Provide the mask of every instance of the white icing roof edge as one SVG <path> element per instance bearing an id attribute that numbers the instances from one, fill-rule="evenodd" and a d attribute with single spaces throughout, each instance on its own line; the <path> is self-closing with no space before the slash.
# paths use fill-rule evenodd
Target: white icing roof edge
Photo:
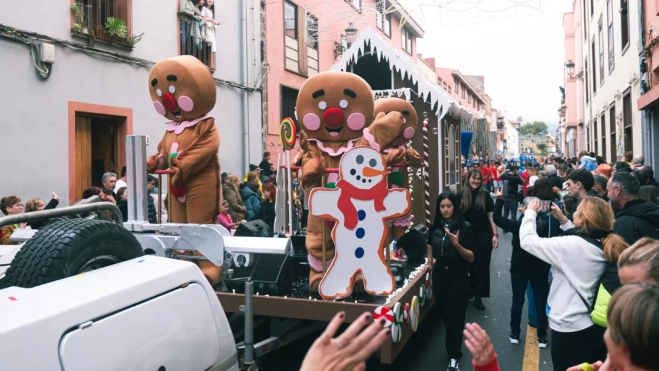
<path id="1" fill-rule="evenodd" d="M 332 71 L 347 71 L 348 66 L 352 63 L 356 64 L 360 54 L 363 55 L 367 45 L 370 45 L 371 52 L 376 53 L 379 62 L 383 58 L 388 62 L 391 70 L 397 69 L 404 78 L 409 76 L 413 83 L 417 84 L 419 96 L 425 100 L 429 100 L 432 106 L 436 106 L 435 111 L 440 120 L 447 114 L 457 119 L 461 118 L 468 122 L 476 115 L 469 109 L 463 106 L 448 95 L 438 84 L 434 82 L 407 56 L 393 47 L 369 27 L 360 33 L 359 37 L 342 55 L 341 59 L 329 69 Z"/>

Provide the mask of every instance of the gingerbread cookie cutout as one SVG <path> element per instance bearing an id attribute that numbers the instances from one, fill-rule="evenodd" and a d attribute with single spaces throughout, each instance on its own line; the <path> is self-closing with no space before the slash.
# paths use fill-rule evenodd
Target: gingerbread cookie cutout
<path id="1" fill-rule="evenodd" d="M 350 150 L 342 157 L 339 168 L 339 178 L 335 189 L 317 188 L 312 190 L 309 197 L 309 213 L 321 219 L 336 221 L 331 233 L 335 248 L 335 256 L 319 286 L 319 294 L 327 300 L 349 296 L 352 292 L 355 276 L 359 273 L 363 274 L 365 291 L 373 295 L 389 295 L 395 290 L 395 282 L 384 255 L 384 247 L 387 237 L 386 221 L 400 217 L 409 213 L 411 206 L 411 197 L 409 191 L 405 189 L 391 190 L 387 188 L 386 177 L 388 173 L 384 158 L 378 151 L 368 147 L 358 147 Z"/>

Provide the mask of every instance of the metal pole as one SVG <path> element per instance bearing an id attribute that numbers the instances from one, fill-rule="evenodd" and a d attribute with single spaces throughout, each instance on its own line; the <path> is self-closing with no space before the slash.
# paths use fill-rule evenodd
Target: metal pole
<path id="1" fill-rule="evenodd" d="M 288 205 L 289 217 L 288 221 L 290 238 L 293 236 L 293 218 L 292 205 L 293 201 L 292 196 L 292 188 L 291 169 L 291 165 L 290 150 L 286 151 L 287 160 L 286 175 L 287 173 Z"/>
<path id="2" fill-rule="evenodd" d="M 244 364 L 252 364 L 255 362 L 255 358 L 253 326 L 253 283 L 249 280 L 245 282 L 245 313 L 244 346 Z"/>
<path id="3" fill-rule="evenodd" d="M 147 184 L 146 161 L 146 135 L 130 135 L 126 137 L 127 169 L 127 181 L 129 194 L 128 203 L 128 220 L 133 221 L 148 222 Z"/>
<path id="4" fill-rule="evenodd" d="M 322 226 L 322 262 L 323 276 L 325 275 L 327 271 L 326 262 L 326 221 L 322 219 L 321 218 Z M 321 175 L 321 188 L 325 186 L 325 175 Z"/>
<path id="5" fill-rule="evenodd" d="M 162 187 L 162 175 L 158 173 L 158 204 L 157 208 L 158 214 L 158 224 L 162 224 L 162 191 L 161 193 Z"/>

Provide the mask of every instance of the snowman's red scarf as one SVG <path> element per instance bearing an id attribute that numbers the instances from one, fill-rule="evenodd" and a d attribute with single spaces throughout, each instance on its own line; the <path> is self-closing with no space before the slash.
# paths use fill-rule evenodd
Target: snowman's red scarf
<path id="1" fill-rule="evenodd" d="M 344 217 L 344 225 L 347 229 L 351 230 L 356 227 L 358 220 L 357 211 L 351 200 L 352 199 L 363 200 L 374 200 L 374 206 L 376 211 L 385 211 L 384 200 L 388 193 L 387 183 L 383 180 L 376 184 L 371 189 L 360 189 L 354 186 L 345 180 L 342 179 L 337 182 L 336 186 L 341 189 L 340 196 L 338 202 L 338 207 Z"/>

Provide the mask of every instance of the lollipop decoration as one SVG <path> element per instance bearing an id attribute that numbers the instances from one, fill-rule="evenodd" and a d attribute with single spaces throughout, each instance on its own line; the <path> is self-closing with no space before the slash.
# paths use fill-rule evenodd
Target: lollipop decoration
<path id="1" fill-rule="evenodd" d="M 297 137 L 297 130 L 295 124 L 292 119 L 287 117 L 283 119 L 280 125 L 280 140 L 284 149 L 286 152 L 286 163 L 287 161 L 286 170 L 288 195 L 289 227 L 289 232 L 291 236 L 293 235 L 292 206 L 292 191 L 291 168 L 290 150 L 294 149 Z"/>
<path id="2" fill-rule="evenodd" d="M 297 133 L 297 129 L 292 119 L 290 118 L 286 118 L 281 121 L 279 133 L 280 138 L 283 148 L 287 151 L 294 149 L 296 143 Z"/>

